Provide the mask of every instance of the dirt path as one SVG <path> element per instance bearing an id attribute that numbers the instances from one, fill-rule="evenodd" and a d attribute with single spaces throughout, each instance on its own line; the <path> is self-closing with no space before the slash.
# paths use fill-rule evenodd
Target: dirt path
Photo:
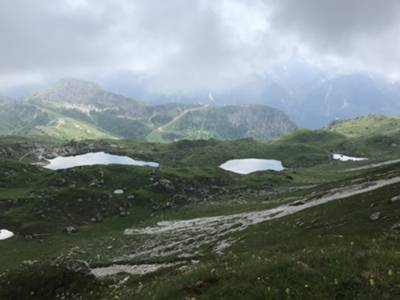
<path id="1" fill-rule="evenodd" d="M 177 121 L 188 113 L 190 112 L 199 111 L 197 110 L 202 110 L 208 107 L 208 105 L 203 105 L 203 106 L 187 109 L 183 111 L 177 116 L 174 118 L 169 122 L 157 128 L 158 131 L 162 132 L 166 128 Z"/>
<path id="2" fill-rule="evenodd" d="M 367 165 L 360 167 L 348 169 L 343 172 L 348 172 L 364 170 L 368 169 L 375 168 L 383 166 L 386 166 L 398 163 L 400 163 L 400 159 L 396 159 L 396 160 L 385 161 L 383 162 L 372 164 Z"/>

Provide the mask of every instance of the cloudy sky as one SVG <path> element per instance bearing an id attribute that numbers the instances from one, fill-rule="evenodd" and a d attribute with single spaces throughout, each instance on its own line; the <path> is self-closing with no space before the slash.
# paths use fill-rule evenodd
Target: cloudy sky
<path id="1" fill-rule="evenodd" d="M 97 81 L 118 80 L 127 84 L 144 84 L 147 89 L 161 93 L 194 93 L 207 90 L 220 92 L 251 84 L 269 72 L 274 65 L 286 64 L 296 60 L 333 72 L 369 72 L 383 74 L 392 80 L 400 79 L 400 1 L 396 0 L 237 0 L 42 0 L 2 0 L 0 4 L 0 91 L 20 86 L 48 83 L 64 77 L 75 77 Z"/>

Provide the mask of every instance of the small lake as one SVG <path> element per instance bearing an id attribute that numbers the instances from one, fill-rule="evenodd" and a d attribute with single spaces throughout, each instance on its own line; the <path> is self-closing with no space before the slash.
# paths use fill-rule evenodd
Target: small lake
<path id="1" fill-rule="evenodd" d="M 226 162 L 219 166 L 221 168 L 227 171 L 230 171 L 235 173 L 244 175 L 259 171 L 273 170 L 274 171 L 281 171 L 285 169 L 282 164 L 282 162 L 278 160 L 262 159 L 256 159 L 251 158 L 247 159 L 238 159 L 230 160 Z"/>
<path id="2" fill-rule="evenodd" d="M 159 164 L 155 162 L 151 162 L 136 160 L 129 157 L 125 156 L 114 155 L 103 152 L 97 152 L 95 153 L 89 153 L 81 155 L 65 157 L 59 157 L 49 160 L 49 164 L 44 167 L 48 169 L 55 170 L 67 169 L 80 166 L 105 165 L 116 164 L 121 165 L 144 166 L 158 168 Z"/>

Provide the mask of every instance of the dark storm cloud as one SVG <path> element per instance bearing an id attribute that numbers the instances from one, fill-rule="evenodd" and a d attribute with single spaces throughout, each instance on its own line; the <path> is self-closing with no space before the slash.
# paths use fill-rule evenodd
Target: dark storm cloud
<path id="1" fill-rule="evenodd" d="M 283 62 L 294 56 L 298 56 L 310 62 L 327 67 L 331 63 L 342 68 L 383 72 L 395 76 L 400 67 L 399 16 L 399 2 L 392 0 L 381 1 L 375 0 L 317 0 L 254 0 L 250 1 L 240 0 L 167 0 L 114 0 L 44 0 L 38 1 L 24 0 L 0 1 L 0 87 L 30 82 L 39 82 L 74 76 L 93 79 L 112 77 L 116 74 L 130 74 L 134 77 L 144 78 L 147 88 L 160 92 L 194 92 L 208 90 L 221 91 L 252 83 L 267 72 L 271 65 Z"/>

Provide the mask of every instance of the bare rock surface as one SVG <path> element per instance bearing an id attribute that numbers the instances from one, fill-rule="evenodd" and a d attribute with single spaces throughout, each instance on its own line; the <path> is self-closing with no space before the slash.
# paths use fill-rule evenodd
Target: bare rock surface
<path id="1" fill-rule="evenodd" d="M 143 237 L 133 253 L 126 257 L 120 259 L 142 259 L 158 257 L 176 256 L 183 258 L 199 256 L 204 252 L 204 249 L 212 249 L 217 253 L 221 253 L 234 242 L 229 235 L 236 232 L 244 230 L 250 226 L 263 222 L 284 217 L 306 209 L 333 201 L 373 191 L 383 187 L 397 183 L 400 183 L 400 176 L 382 180 L 370 181 L 366 184 L 361 183 L 327 191 L 324 195 L 301 200 L 301 206 L 298 201 L 273 208 L 265 210 L 228 215 L 198 218 L 186 220 L 163 221 L 155 225 L 142 228 L 127 228 L 123 234 L 137 238 Z"/>

